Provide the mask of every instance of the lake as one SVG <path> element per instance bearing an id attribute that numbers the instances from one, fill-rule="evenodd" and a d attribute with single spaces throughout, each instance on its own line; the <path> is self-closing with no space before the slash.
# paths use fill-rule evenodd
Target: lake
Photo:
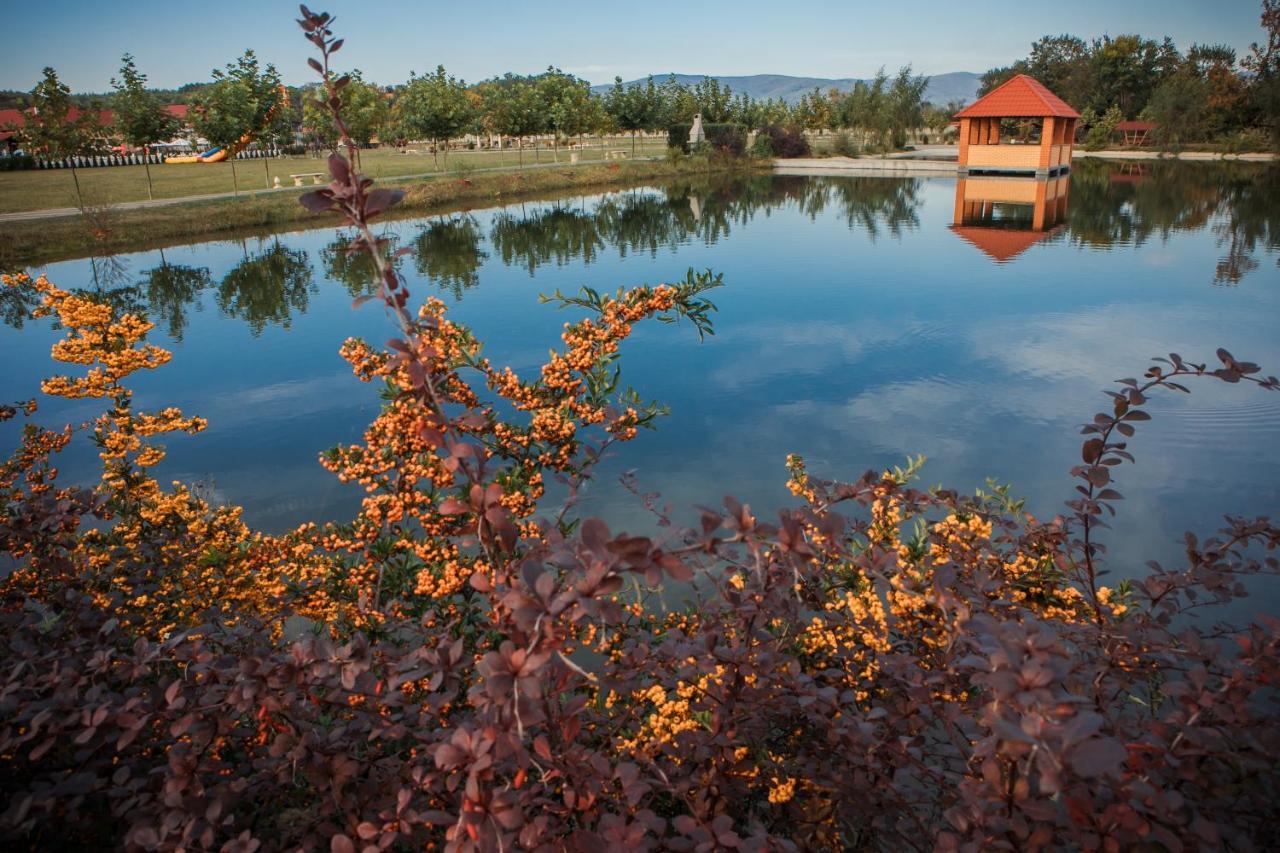
<path id="1" fill-rule="evenodd" d="M 970 492 L 991 477 L 1010 484 L 1037 516 L 1058 513 L 1075 485 L 1067 470 L 1079 461 L 1079 425 L 1105 406 L 1113 379 L 1142 374 L 1153 356 L 1176 352 L 1192 360 L 1212 360 L 1217 346 L 1280 374 L 1280 170 L 1232 164 L 1108 164 L 1094 161 L 1052 187 L 946 179 L 764 177 L 641 188 L 388 223 L 388 237 L 417 252 L 400 260 L 412 296 L 443 295 L 455 319 L 472 326 L 492 360 L 528 373 L 541 364 L 569 315 L 538 303 L 538 293 L 681 280 L 690 267 L 723 273 L 713 336 L 702 342 L 688 325 L 643 324 L 623 349 L 623 383 L 669 406 L 672 414 L 604 462 L 585 509 L 632 531 L 650 524 L 639 500 L 617 482 L 628 470 L 678 512 L 734 494 L 764 514 L 792 500 L 784 488 L 786 454 L 801 453 L 816 477 L 851 477 L 925 454 L 923 480 Z M 329 228 L 53 264 L 44 270 L 54 282 L 148 314 L 158 325 L 152 339 L 175 353 L 167 368 L 133 377 L 140 408 L 176 405 L 211 422 L 202 436 L 172 438 L 158 478 L 200 482 L 207 496 L 244 505 L 248 522 L 270 531 L 350 516 L 362 495 L 319 468 L 320 451 L 357 439 L 378 408 L 377 388 L 356 381 L 336 350 L 348 335 L 380 344 L 393 328 L 376 304 L 352 311 L 352 297 L 369 288 L 369 269 L 341 251 L 349 233 Z M 1148 559 L 1176 560 L 1183 529 L 1214 530 L 1222 514 L 1275 514 L 1280 508 L 1280 395 L 1200 380 L 1188 397 L 1157 396 L 1132 446 L 1139 464 L 1118 471 L 1121 513 L 1107 539 L 1115 573 L 1131 575 Z M 30 397 L 53 370 L 49 321 L 22 321 L 23 304 L 7 293 L 0 309 L 1 402 Z M 96 406 L 45 399 L 38 418 L 51 425 L 88 419 Z M 97 456 L 85 443 L 66 453 L 64 477 L 91 480 Z M 0 429 L 0 452 L 13 449 L 17 429 Z"/>

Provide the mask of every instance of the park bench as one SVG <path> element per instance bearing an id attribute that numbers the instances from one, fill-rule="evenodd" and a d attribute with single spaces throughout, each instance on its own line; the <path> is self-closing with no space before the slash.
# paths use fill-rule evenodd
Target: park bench
<path id="1" fill-rule="evenodd" d="M 614 160 L 618 159 L 625 160 L 628 156 L 628 152 L 624 149 L 613 149 L 606 152 L 605 160 Z"/>
<path id="2" fill-rule="evenodd" d="M 308 177 L 312 178 L 312 183 L 316 185 L 320 185 L 323 173 L 300 173 L 290 175 L 294 182 L 294 186 L 303 186 L 303 179 Z"/>

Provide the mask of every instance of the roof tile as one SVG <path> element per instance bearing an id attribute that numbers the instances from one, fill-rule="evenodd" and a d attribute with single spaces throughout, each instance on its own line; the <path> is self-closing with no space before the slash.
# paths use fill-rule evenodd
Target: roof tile
<path id="1" fill-rule="evenodd" d="M 1037 117 L 1079 118 L 1079 113 L 1055 95 L 1040 82 L 1027 75 L 1017 75 L 956 114 L 957 118 Z"/>

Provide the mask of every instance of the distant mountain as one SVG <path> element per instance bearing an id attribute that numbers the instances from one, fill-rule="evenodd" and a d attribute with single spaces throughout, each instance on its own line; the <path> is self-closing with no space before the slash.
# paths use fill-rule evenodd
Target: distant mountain
<path id="1" fill-rule="evenodd" d="M 729 86 L 736 95 L 744 92 L 756 99 L 780 98 L 792 104 L 816 87 L 825 92 L 832 87 L 847 92 L 858 82 L 858 78 L 842 78 L 838 79 L 767 74 L 744 76 L 718 76 L 721 83 Z M 968 72 L 953 72 L 931 76 L 924 100 L 943 106 L 953 100 L 970 102 L 976 99 L 981 75 Z M 680 84 L 691 86 L 710 75 L 669 74 L 654 74 L 655 81 L 660 82 L 673 75 Z M 606 84 L 593 87 L 594 92 L 606 92 L 612 87 Z"/>

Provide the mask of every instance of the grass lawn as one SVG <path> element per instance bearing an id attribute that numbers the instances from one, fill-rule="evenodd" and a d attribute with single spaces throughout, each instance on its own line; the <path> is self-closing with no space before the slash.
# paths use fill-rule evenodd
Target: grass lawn
<path id="1" fill-rule="evenodd" d="M 361 152 L 361 169 L 376 179 L 421 174 L 450 174 L 471 169 L 518 165 L 519 153 L 516 149 L 496 151 L 453 151 L 437 165 L 425 146 L 415 154 L 402 154 L 393 148 L 373 149 Z M 0 213 L 7 213 L 77 206 L 73 180 L 70 169 L 0 172 Z M 171 198 L 233 192 L 233 179 L 231 163 L 150 166 L 155 198 Z M 143 165 L 78 169 L 77 174 L 85 202 L 96 206 L 148 199 L 146 173 Z M 269 187 L 274 177 L 280 177 L 283 186 L 292 186 L 291 173 L 325 172 L 324 159 L 305 156 L 260 160 L 242 160 L 235 163 L 235 177 L 241 192 Z M 665 152 L 665 139 L 639 140 L 637 156 L 651 156 Z M 552 149 L 526 150 L 523 155 L 525 164 L 553 162 Z M 603 152 L 598 140 L 591 139 L 579 155 L 582 161 L 602 160 Z M 605 140 L 604 151 L 625 149 L 630 157 L 631 139 L 619 137 Z M 558 155 L 561 162 L 569 162 L 569 152 L 562 147 Z"/>
<path id="2" fill-rule="evenodd" d="M 9 272 L 71 258 L 141 250 L 251 233 L 268 233 L 277 229 L 334 226 L 342 220 L 335 214 L 310 214 L 300 206 L 297 192 L 277 192 L 132 209 L 108 208 L 88 216 L 75 215 L 0 223 L 0 271 Z M 671 162 L 663 158 L 604 164 L 600 162 L 569 168 L 511 169 L 478 173 L 464 180 L 451 176 L 406 180 L 397 185 L 405 191 L 404 201 L 392 211 L 394 216 L 410 217 L 607 187 L 635 186 L 676 178 L 702 179 L 713 173 L 737 172 L 746 173 L 770 169 L 769 161 L 727 160 L 697 156 Z"/>

